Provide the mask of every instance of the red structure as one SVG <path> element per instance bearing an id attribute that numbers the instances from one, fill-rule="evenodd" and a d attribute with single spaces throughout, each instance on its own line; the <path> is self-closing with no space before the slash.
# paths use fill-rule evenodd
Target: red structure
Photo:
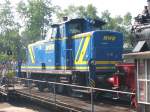
<path id="1" fill-rule="evenodd" d="M 135 64 L 131 63 L 123 63 L 121 64 L 117 64 L 116 67 L 117 71 L 112 77 L 108 79 L 108 84 L 109 82 L 112 86 L 112 89 L 117 90 L 126 91 L 134 93 L 136 92 L 136 82 L 135 78 L 136 80 L 135 74 L 136 76 L 135 72 L 136 68 L 135 70 L 136 67 Z M 135 95 L 131 95 L 130 99 L 131 101 L 131 106 L 135 107 L 136 109 L 137 105 L 136 95 L 135 97 Z M 122 98 L 121 97 L 125 95 L 120 93 L 119 93 L 118 97 Z"/>

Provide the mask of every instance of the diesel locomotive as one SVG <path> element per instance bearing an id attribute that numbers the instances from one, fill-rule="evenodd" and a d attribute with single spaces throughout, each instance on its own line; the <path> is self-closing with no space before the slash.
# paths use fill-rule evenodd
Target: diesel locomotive
<path id="1" fill-rule="evenodd" d="M 81 18 L 76 19 L 72 19 L 59 24 L 55 24 L 51 25 L 51 29 L 48 32 L 45 40 L 39 41 L 28 45 L 28 49 L 27 54 L 28 58 L 26 64 L 22 64 L 21 69 L 22 74 L 30 73 L 31 77 L 35 79 L 39 79 L 52 81 L 56 80 L 59 82 L 75 83 L 80 85 L 89 86 L 89 73 L 90 69 L 89 68 L 91 60 L 94 62 L 94 74 L 90 76 L 94 81 L 96 87 L 105 85 L 108 86 L 104 81 L 105 77 L 111 77 L 115 70 L 115 65 L 122 61 L 123 43 L 123 34 L 119 32 L 102 30 L 102 26 L 106 23 L 101 20 L 92 20 Z"/>
<path id="2" fill-rule="evenodd" d="M 134 77 L 134 64 L 118 64 L 122 62 L 123 46 L 123 34 L 117 31 L 113 31 L 103 30 L 102 26 L 106 24 L 104 21 L 95 19 L 76 18 L 74 19 L 68 20 L 58 24 L 53 24 L 47 34 L 44 40 L 39 41 L 28 45 L 27 56 L 27 62 L 21 65 L 21 73 L 20 77 L 25 77 L 27 76 L 33 79 L 44 80 L 48 81 L 64 83 L 77 85 L 84 86 L 92 86 L 98 88 L 116 89 L 122 91 L 133 91 L 135 88 L 133 83 Z M 56 91 L 60 93 L 67 92 L 71 93 L 77 89 L 68 88 L 65 86 L 57 86 Z M 41 83 L 36 84 L 40 91 L 43 91 L 47 86 Z M 52 88 L 49 84 L 48 89 Z M 86 92 L 81 90 L 77 90 L 81 92 Z"/>

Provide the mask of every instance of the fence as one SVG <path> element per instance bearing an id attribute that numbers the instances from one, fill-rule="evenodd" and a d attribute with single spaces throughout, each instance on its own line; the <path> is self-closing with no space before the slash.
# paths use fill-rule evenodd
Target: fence
<path id="1" fill-rule="evenodd" d="M 30 95 L 34 95 L 34 94 L 38 95 L 39 93 L 38 89 L 37 91 L 37 87 L 36 85 L 37 83 L 41 84 L 45 84 L 45 86 L 50 87 L 49 89 L 51 90 L 45 89 L 45 91 L 43 92 L 39 92 L 44 96 L 39 96 L 42 97 L 46 97 L 47 99 L 51 99 L 56 106 L 57 104 L 58 103 L 64 101 L 62 102 L 65 104 L 66 104 L 65 99 L 66 101 L 65 97 L 62 101 L 60 99 L 60 95 L 62 95 L 58 93 L 57 90 L 58 85 L 61 86 L 69 87 L 74 88 L 79 88 L 81 90 L 87 90 L 89 92 L 90 96 L 89 99 L 90 97 L 90 105 L 89 105 L 86 105 L 86 108 L 89 108 L 89 106 L 90 106 L 90 110 L 92 112 L 94 112 L 95 108 L 94 103 L 94 95 L 95 91 L 100 92 L 107 92 L 117 94 L 121 94 L 133 96 L 136 94 L 131 92 L 119 91 L 106 89 L 90 87 L 81 86 L 77 85 L 69 84 L 54 82 L 44 81 L 31 79 L 23 78 L 16 78 L 18 77 L 15 78 L 14 89 L 19 90 L 24 90 L 24 92 L 28 92 Z M 42 93 L 47 93 L 45 94 Z"/>

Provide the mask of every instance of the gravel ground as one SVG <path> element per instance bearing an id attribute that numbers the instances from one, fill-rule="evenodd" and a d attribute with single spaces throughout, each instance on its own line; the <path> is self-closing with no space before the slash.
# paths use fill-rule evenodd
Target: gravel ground
<path id="1" fill-rule="evenodd" d="M 28 107 L 24 106 L 17 106 L 16 104 L 14 105 L 9 103 L 3 102 L 4 103 L 0 102 L 0 112 L 51 112 L 48 110 L 42 109 L 38 107 L 34 106 L 29 107 L 27 106 Z"/>

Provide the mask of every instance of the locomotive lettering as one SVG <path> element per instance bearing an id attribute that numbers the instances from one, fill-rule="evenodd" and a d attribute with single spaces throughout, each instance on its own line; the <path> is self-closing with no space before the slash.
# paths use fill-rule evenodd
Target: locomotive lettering
<path id="1" fill-rule="evenodd" d="M 116 39 L 116 37 L 114 36 L 104 36 L 103 40 L 110 41 L 115 41 Z"/>

